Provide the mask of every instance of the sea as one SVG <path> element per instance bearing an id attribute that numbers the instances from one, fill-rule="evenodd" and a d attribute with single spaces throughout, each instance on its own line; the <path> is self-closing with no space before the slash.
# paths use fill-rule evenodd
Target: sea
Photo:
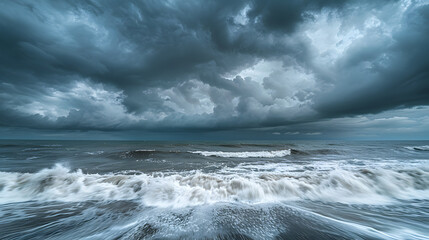
<path id="1" fill-rule="evenodd" d="M 204 141 L 200 142 L 136 141 L 58 141 L 0 140 L 0 239 L 212 239 L 409 239 L 429 239 L 429 141 Z"/>

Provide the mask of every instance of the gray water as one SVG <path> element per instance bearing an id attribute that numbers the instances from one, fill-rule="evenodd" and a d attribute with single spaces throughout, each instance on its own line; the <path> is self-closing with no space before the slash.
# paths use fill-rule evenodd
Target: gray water
<path id="1" fill-rule="evenodd" d="M 7 239 L 429 239 L 429 141 L 354 142 L 348 141 L 228 142 L 151 142 L 99 141 L 7 141 L 0 141 L 0 239 Z"/>

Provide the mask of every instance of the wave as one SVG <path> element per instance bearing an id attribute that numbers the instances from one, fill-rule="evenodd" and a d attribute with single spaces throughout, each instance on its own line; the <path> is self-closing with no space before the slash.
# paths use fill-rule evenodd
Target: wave
<path id="1" fill-rule="evenodd" d="M 291 149 L 291 153 L 294 155 L 314 155 L 312 154 L 321 155 L 336 155 L 340 153 L 336 150 L 330 149 L 321 149 L 305 150 Z"/>
<path id="2" fill-rule="evenodd" d="M 190 153 L 199 154 L 205 156 L 211 156 L 229 158 L 270 158 L 283 157 L 291 154 L 291 150 L 289 149 L 285 149 L 287 150 L 266 151 L 256 151 L 234 152 L 212 151 L 193 151 Z"/>
<path id="3" fill-rule="evenodd" d="M 100 150 L 100 151 L 86 152 L 86 154 L 91 155 L 100 155 L 104 153 L 104 151 Z"/>
<path id="4" fill-rule="evenodd" d="M 284 157 L 290 155 L 311 155 L 316 154 L 327 155 L 338 154 L 337 150 L 328 149 L 302 150 L 293 149 L 271 150 L 249 151 L 188 151 L 172 151 L 149 149 L 139 149 L 137 150 L 133 150 L 122 152 L 117 153 L 119 157 L 126 158 L 144 158 L 151 157 L 155 155 L 180 154 L 196 154 L 208 157 L 236 158 L 275 158 Z M 88 152 L 88 154 L 97 155 L 102 152 L 100 151 L 96 152 Z M 228 145 L 230 148 L 236 147 L 239 145 Z M 113 156 L 118 156 L 114 154 Z"/>
<path id="5" fill-rule="evenodd" d="M 56 149 L 60 147 L 62 147 L 62 145 L 56 144 L 52 144 L 48 145 L 32 145 L 28 146 L 21 151 L 26 152 L 32 152 L 43 151 Z M 19 146 L 18 144 L 17 146 Z"/>
<path id="6" fill-rule="evenodd" d="M 133 150 L 119 153 L 119 157 L 124 158 L 143 158 L 151 156 L 158 153 L 164 153 L 164 152 L 151 149 L 139 149 L 137 150 Z M 115 154 L 114 156 L 116 156 Z"/>
<path id="7" fill-rule="evenodd" d="M 260 148 L 278 146 L 284 146 L 284 144 L 273 144 L 253 143 L 225 143 L 221 144 L 215 144 L 211 146 L 216 146 L 230 148 L 235 148 L 252 147 L 258 147 Z M 289 146 L 294 146 L 294 144 L 286 144 Z"/>
<path id="8" fill-rule="evenodd" d="M 311 200 L 333 202 L 374 204 L 387 203 L 400 199 L 429 199 L 429 171 L 416 168 L 396 170 L 388 169 L 358 169 L 354 170 L 336 169 L 325 171 L 286 172 L 273 173 L 269 172 L 237 173 L 203 173 L 196 171 L 184 173 L 172 173 L 168 175 L 161 173 L 155 173 L 151 175 L 141 173 L 133 175 L 123 174 L 86 174 L 79 170 L 73 171 L 61 165 L 57 165 L 52 168 L 42 170 L 36 173 L 0 172 L 0 203 L 31 201 L 64 201 L 69 202 L 93 200 L 105 201 L 118 200 L 136 200 L 146 206 L 163 207 L 182 207 L 223 202 L 238 202 L 250 204 L 286 201 Z"/>
<path id="9" fill-rule="evenodd" d="M 119 156 L 124 157 L 137 158 L 151 156 L 157 154 L 178 154 L 182 152 L 178 151 L 166 151 L 151 149 L 139 149 L 135 150 L 127 151 L 123 152 L 119 152 Z"/>
<path id="10" fill-rule="evenodd" d="M 409 150 L 424 151 L 429 151 L 429 145 L 426 145 L 422 146 L 410 146 L 404 147 Z"/>
<path id="11" fill-rule="evenodd" d="M 131 151 L 129 152 L 141 153 L 150 152 L 154 152 L 157 150 L 151 149 L 138 149 L 136 150 Z"/>

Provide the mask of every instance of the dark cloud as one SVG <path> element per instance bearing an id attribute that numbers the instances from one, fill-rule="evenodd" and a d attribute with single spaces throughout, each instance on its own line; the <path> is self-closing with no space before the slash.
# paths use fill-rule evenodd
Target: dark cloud
<path id="1" fill-rule="evenodd" d="M 348 0 L 323 0 L 319 1 L 297 0 L 282 1 L 280 0 L 275 0 L 271 1 L 254 1 L 251 10 L 248 12 L 248 16 L 259 21 L 267 32 L 273 30 L 289 33 L 294 31 L 298 23 L 302 22 L 307 17 L 312 17 L 306 14 L 309 11 L 318 11 L 324 8 L 335 8 L 333 9 L 341 8 Z"/>
<path id="2" fill-rule="evenodd" d="M 41 129 L 92 130 L 112 131 L 138 129 L 155 130 L 211 130 L 243 128 L 260 128 L 315 123 L 332 119 L 429 104 L 429 67 L 427 38 L 429 39 L 429 5 L 418 1 L 295 1 L 239 1 L 44 1 L 36 3 L 29 1 L 0 2 L 0 100 L 1 126 Z M 307 133 L 321 132 L 313 130 Z"/>
<path id="3" fill-rule="evenodd" d="M 406 11 L 399 27 L 393 29 L 392 38 L 381 36 L 381 32 L 375 32 L 357 41 L 350 46 L 346 55 L 338 64 L 338 72 L 342 75 L 341 80 L 333 90 L 321 95 L 317 105 L 317 109 L 328 116 L 351 115 L 369 113 L 376 113 L 390 108 L 405 107 L 429 104 L 429 58 L 428 60 L 429 48 L 426 42 L 429 37 L 429 5 L 423 5 Z"/>

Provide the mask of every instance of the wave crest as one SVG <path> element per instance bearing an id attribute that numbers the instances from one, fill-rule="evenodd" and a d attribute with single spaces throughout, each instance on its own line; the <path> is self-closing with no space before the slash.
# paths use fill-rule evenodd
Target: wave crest
<path id="1" fill-rule="evenodd" d="M 84 174 L 81 170 L 73 171 L 61 165 L 35 173 L 18 173 L 0 172 L 0 202 L 5 203 L 35 200 L 42 201 L 131 200 L 141 201 L 144 205 L 160 207 L 181 207 L 224 202 L 261 203 L 307 199 L 332 202 L 355 203 L 384 203 L 398 199 L 429 199 L 429 172 L 421 169 L 398 170 L 384 169 L 362 169 L 354 171 L 342 169 L 338 169 L 308 174 L 304 172 L 277 173 L 231 174 L 209 174 L 198 172 L 164 175 L 159 173 L 151 175 L 143 174 L 134 175 L 116 174 Z"/>
<path id="2" fill-rule="evenodd" d="M 424 151 L 429 151 L 429 145 L 426 145 L 422 146 L 410 146 L 404 147 L 409 150 Z"/>
<path id="3" fill-rule="evenodd" d="M 285 149 L 287 150 L 266 151 L 256 151 L 234 152 L 212 151 L 193 151 L 190 153 L 199 154 L 205 156 L 211 156 L 229 158 L 271 158 L 282 157 L 287 156 L 291 154 L 291 150 L 289 149 Z"/>

